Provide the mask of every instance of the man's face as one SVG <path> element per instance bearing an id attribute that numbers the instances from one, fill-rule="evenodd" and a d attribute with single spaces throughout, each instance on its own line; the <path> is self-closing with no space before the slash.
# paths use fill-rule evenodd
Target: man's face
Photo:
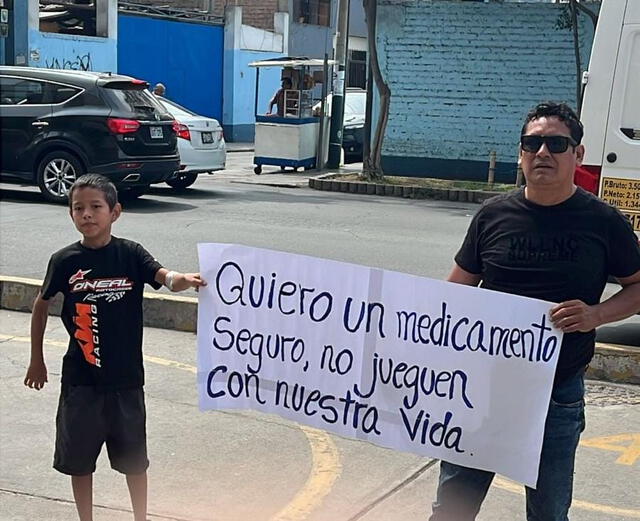
<path id="1" fill-rule="evenodd" d="M 572 185 L 576 166 L 581 164 L 584 153 L 584 148 L 581 144 L 575 147 L 569 145 L 566 151 L 559 153 L 551 153 L 544 142 L 537 152 L 530 152 L 520 149 L 519 159 L 527 184 L 532 187 L 541 186 L 567 188 Z M 560 136 L 571 137 L 569 127 L 555 116 L 533 119 L 526 127 L 525 135 L 546 136 Z"/>

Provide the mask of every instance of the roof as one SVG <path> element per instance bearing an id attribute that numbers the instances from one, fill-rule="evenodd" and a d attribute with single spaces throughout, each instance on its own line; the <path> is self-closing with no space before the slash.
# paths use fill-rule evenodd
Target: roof
<path id="1" fill-rule="evenodd" d="M 10 75 L 62 82 L 70 82 L 80 86 L 94 85 L 98 79 L 103 79 L 129 81 L 135 78 L 118 74 L 113 74 L 106 72 L 81 71 L 61 69 L 51 69 L 35 67 L 13 66 L 0 66 L 0 73 Z"/>
<path id="2" fill-rule="evenodd" d="M 290 67 L 313 66 L 318 66 L 322 67 L 324 64 L 324 59 L 310 59 L 306 57 L 280 57 L 282 58 L 277 58 L 266 60 L 257 61 L 249 63 L 249 67 Z M 337 62 L 334 60 L 327 60 L 328 65 L 333 65 Z"/>

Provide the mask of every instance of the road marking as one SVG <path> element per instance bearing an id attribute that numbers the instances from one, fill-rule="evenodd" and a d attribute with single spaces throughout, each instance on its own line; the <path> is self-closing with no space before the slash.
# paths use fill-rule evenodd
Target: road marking
<path id="1" fill-rule="evenodd" d="M 310 446 L 312 458 L 312 467 L 306 482 L 290 502 L 268 521 L 303 521 L 317 508 L 331 491 L 334 483 L 341 473 L 342 467 L 338 450 L 331 437 L 324 431 L 297 424 L 307 438 Z M 143 355 L 145 361 L 151 363 L 181 370 L 196 374 L 198 368 L 188 364 L 149 355 Z M 30 343 L 30 338 L 0 334 L 0 341 L 12 341 L 26 343 Z M 68 346 L 68 342 L 45 340 L 46 345 L 65 348 Z"/>
<path id="2" fill-rule="evenodd" d="M 615 462 L 618 464 L 632 466 L 640 457 L 640 434 L 628 433 L 624 434 L 600 437 L 583 440 L 579 443 L 583 446 L 622 453 Z"/>
<path id="3" fill-rule="evenodd" d="M 640 510 L 632 509 L 627 509 L 615 507 L 574 499 L 572 502 L 572 508 L 577 508 L 605 514 L 613 516 L 619 516 L 634 519 L 640 519 Z M 521 485 L 501 477 L 496 476 L 493 482 L 493 486 L 504 490 L 522 495 L 524 495 L 524 487 Z"/>

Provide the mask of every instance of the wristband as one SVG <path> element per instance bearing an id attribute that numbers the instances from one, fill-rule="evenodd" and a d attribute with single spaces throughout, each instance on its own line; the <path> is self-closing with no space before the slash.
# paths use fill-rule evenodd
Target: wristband
<path id="1" fill-rule="evenodd" d="M 166 275 L 164 285 L 171 291 L 173 291 L 173 288 L 174 278 L 177 272 L 173 271 L 169 271 Z"/>

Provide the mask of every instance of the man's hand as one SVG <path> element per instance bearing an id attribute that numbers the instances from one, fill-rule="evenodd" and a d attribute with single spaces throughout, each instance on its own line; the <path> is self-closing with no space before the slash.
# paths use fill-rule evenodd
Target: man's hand
<path id="1" fill-rule="evenodd" d="M 44 386 L 44 384 L 48 382 L 47 374 L 47 370 L 46 366 L 44 362 L 32 362 L 29 366 L 24 381 L 24 385 L 36 390 L 41 390 Z"/>
<path id="2" fill-rule="evenodd" d="M 565 333 L 578 332 L 589 332 L 602 324 L 599 312 L 595 306 L 590 306 L 579 300 L 570 300 L 559 304 L 551 309 L 550 316 L 553 325 Z"/>

